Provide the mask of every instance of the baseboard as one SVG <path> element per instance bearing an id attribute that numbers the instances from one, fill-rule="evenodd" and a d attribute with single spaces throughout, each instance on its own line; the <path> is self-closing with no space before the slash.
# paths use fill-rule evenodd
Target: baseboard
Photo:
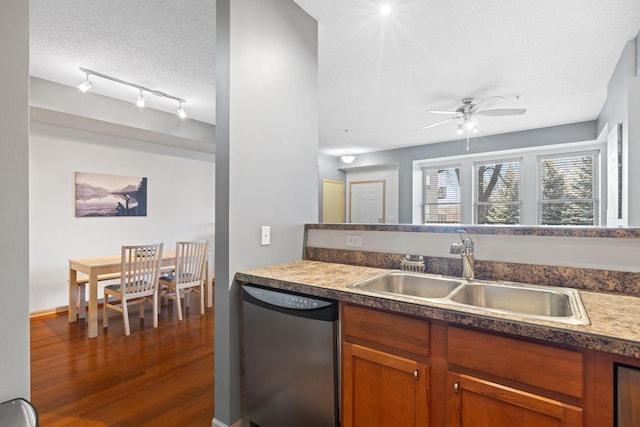
<path id="1" fill-rule="evenodd" d="M 36 318 L 45 316 L 54 315 L 61 313 L 64 313 L 68 312 L 68 306 L 66 305 L 64 306 L 34 311 L 30 313 L 30 318 Z"/>
<path id="2" fill-rule="evenodd" d="M 239 420 L 234 423 L 230 426 L 226 425 L 226 424 L 214 418 L 212 421 L 212 427 L 242 427 L 242 420 Z"/>

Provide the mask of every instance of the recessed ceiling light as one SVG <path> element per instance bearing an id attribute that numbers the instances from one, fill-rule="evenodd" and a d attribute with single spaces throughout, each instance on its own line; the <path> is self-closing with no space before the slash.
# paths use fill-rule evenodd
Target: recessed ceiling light
<path id="1" fill-rule="evenodd" d="M 380 14 L 384 15 L 388 15 L 389 14 L 391 10 L 391 6 L 389 4 L 385 4 L 381 6 L 380 10 Z"/>

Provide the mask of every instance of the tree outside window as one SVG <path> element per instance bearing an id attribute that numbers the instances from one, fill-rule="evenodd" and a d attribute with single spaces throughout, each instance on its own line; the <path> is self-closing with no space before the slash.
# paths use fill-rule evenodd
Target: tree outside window
<path id="1" fill-rule="evenodd" d="M 520 192 L 520 160 L 506 162 L 477 165 L 476 170 L 476 223 L 481 224 L 519 224 L 521 207 Z"/>
<path id="2" fill-rule="evenodd" d="M 558 157 L 539 159 L 539 168 L 540 184 L 539 223 L 543 225 L 573 225 L 586 226 L 599 224 L 599 207 L 597 175 L 597 158 L 595 153 L 587 153 L 585 154 L 575 154 Z"/>

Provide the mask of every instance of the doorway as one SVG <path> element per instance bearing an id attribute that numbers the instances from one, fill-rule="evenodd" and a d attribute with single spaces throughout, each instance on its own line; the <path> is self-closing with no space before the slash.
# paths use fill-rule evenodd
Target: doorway
<path id="1" fill-rule="evenodd" d="M 349 223 L 385 223 L 385 200 L 386 180 L 371 180 L 367 181 L 353 181 L 349 183 Z"/>
<path id="2" fill-rule="evenodd" d="M 345 182 L 326 179 L 323 179 L 322 184 L 322 223 L 344 223 L 345 219 Z"/>

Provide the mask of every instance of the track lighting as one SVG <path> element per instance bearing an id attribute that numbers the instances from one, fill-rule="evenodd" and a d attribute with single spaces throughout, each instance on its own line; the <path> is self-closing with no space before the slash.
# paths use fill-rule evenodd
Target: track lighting
<path id="1" fill-rule="evenodd" d="M 92 85 L 92 84 L 89 80 L 89 73 L 86 73 L 86 80 L 78 86 L 79 90 L 84 93 L 91 89 Z"/>
<path id="2" fill-rule="evenodd" d="M 77 87 L 83 92 L 87 92 L 92 86 L 92 84 L 89 80 L 89 76 L 92 75 L 124 85 L 132 87 L 138 90 L 139 92 L 136 102 L 137 107 L 145 107 L 145 100 L 143 92 L 149 93 L 159 97 L 169 98 L 178 102 L 179 106 L 177 110 L 178 116 L 182 119 L 186 118 L 186 113 L 182 105 L 186 100 L 166 93 L 164 92 L 133 83 L 85 68 L 79 67 L 80 70 L 86 74 L 86 80 Z"/>

